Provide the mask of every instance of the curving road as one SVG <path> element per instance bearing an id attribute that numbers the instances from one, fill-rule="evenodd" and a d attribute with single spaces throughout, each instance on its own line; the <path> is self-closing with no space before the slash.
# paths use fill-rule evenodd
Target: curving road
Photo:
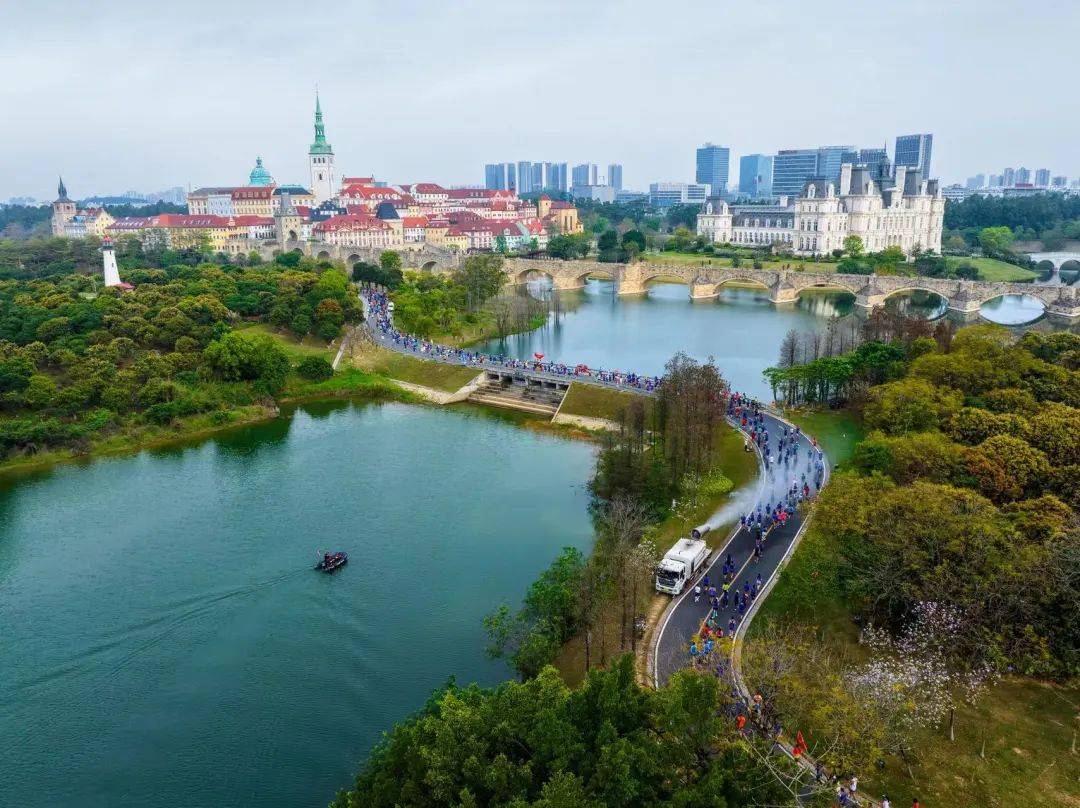
<path id="1" fill-rule="evenodd" d="M 730 554 L 738 570 L 733 583 L 741 589 L 744 581 L 753 583 L 759 573 L 765 585 L 764 590 L 742 616 L 730 609 L 722 612 L 725 634 L 729 617 L 735 616 L 738 633 L 742 631 L 766 596 L 782 563 L 795 544 L 807 515 L 802 509 L 796 509 L 783 527 L 775 526 L 768 532 L 761 559 L 753 560 L 754 537 L 750 530 L 737 527 L 713 554 L 710 565 L 701 573 L 710 575 L 710 583 L 722 581 L 721 569 L 726 558 Z M 653 660 L 653 677 L 658 686 L 666 683 L 673 673 L 691 664 L 688 649 L 691 636 L 699 631 L 710 609 L 707 597 L 703 596 L 699 602 L 694 602 L 692 586 L 688 586 L 665 612 L 658 631 Z M 760 463 L 762 475 L 753 496 L 745 501 L 745 512 L 749 513 L 761 505 L 777 501 L 778 493 L 786 490 L 792 482 L 792 467 L 774 463 L 768 473 Z M 766 411 L 765 417 L 769 438 L 766 454 L 777 457 L 777 443 L 788 423 Z M 800 455 L 793 476 L 797 479 L 807 466 L 807 450 L 813 448 L 809 438 L 803 433 L 799 438 Z M 809 475 L 812 497 L 816 494 L 813 475 Z M 829 470 L 827 458 L 822 455 L 825 465 L 825 480 Z"/>

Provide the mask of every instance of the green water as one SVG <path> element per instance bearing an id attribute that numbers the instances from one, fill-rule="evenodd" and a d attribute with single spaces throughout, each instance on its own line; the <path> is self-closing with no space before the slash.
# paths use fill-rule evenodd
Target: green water
<path id="1" fill-rule="evenodd" d="M 528 584 L 565 544 L 585 548 L 592 541 L 584 486 L 594 462 L 591 445 L 550 437 L 472 412 L 395 405 L 365 406 L 341 403 L 309 407 L 285 418 L 194 446 L 74 466 L 0 483 L 0 806 L 319 806 L 346 784 L 381 732 L 417 708 L 449 676 L 491 685 L 510 676 L 504 664 L 484 659 L 481 616 L 502 600 L 518 602 Z M 310 570 L 316 548 L 347 549 L 351 563 L 334 577 Z"/>

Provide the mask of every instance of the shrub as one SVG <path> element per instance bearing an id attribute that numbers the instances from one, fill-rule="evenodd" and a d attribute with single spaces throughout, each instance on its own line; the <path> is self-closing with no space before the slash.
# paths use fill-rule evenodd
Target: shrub
<path id="1" fill-rule="evenodd" d="M 320 381 L 331 378 L 334 372 L 332 364 L 323 357 L 315 356 L 309 356 L 300 361 L 297 367 L 297 371 L 302 377 L 311 381 Z"/>

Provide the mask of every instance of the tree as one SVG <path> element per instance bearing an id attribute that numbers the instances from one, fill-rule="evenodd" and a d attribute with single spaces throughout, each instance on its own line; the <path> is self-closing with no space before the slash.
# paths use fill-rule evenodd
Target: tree
<path id="1" fill-rule="evenodd" d="M 869 401 L 865 410 L 865 419 L 869 427 L 879 429 L 889 434 L 902 434 L 906 432 L 930 429 L 946 421 L 959 411 L 963 402 L 962 395 L 955 390 L 934 385 L 922 379 L 907 378 L 873 388 L 870 392 Z"/>
<path id="2" fill-rule="evenodd" d="M 856 234 L 850 234 L 843 241 L 843 250 L 847 255 L 853 259 L 857 259 L 861 257 L 864 249 L 864 244 L 862 238 Z"/>
<path id="3" fill-rule="evenodd" d="M 323 357 L 317 356 L 308 356 L 301 360 L 297 367 L 297 371 L 302 377 L 311 381 L 320 381 L 331 378 L 334 372 L 331 363 Z"/>
<path id="4" fill-rule="evenodd" d="M 497 255 L 475 255 L 467 258 L 458 269 L 453 272 L 451 278 L 453 283 L 465 291 L 467 308 L 474 312 L 488 300 L 496 295 L 506 283 L 506 275 L 503 269 L 504 262 L 502 257 Z"/>
<path id="5" fill-rule="evenodd" d="M 1009 227 L 1000 226 L 986 227 L 979 231 L 978 238 L 980 246 L 987 252 L 1000 254 L 1009 252 L 1014 239 L 1013 233 Z"/>
<path id="6" fill-rule="evenodd" d="M 203 355 L 211 369 L 222 379 L 231 381 L 244 380 L 254 380 L 265 392 L 274 393 L 283 386 L 290 364 L 286 354 L 271 337 L 264 334 L 250 334 L 233 331 L 212 343 L 204 350 Z"/>

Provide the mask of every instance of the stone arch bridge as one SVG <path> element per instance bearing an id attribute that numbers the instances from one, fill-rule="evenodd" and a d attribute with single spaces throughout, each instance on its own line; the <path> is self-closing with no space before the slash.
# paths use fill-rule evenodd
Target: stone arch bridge
<path id="1" fill-rule="evenodd" d="M 343 246 L 297 240 L 280 243 L 276 241 L 261 242 L 254 248 L 264 260 L 270 260 L 280 253 L 298 250 L 305 255 L 314 258 L 343 262 L 348 268 L 360 261 L 378 264 L 379 256 L 390 248 L 367 248 Z M 459 267 L 465 256 L 457 250 L 426 246 L 413 249 L 401 249 L 391 250 L 400 253 L 405 268 L 417 268 L 427 271 L 449 271 Z"/>
<path id="2" fill-rule="evenodd" d="M 1080 317 L 1080 288 L 1064 286 L 1047 286 L 1023 283 L 952 280 L 934 278 L 801 272 L 782 270 L 728 268 L 644 262 L 625 264 L 540 259 L 507 259 L 505 269 L 511 283 L 518 284 L 537 273 L 551 277 L 555 289 L 566 290 L 582 288 L 589 277 L 612 279 L 619 295 L 644 294 L 649 283 L 656 281 L 672 281 L 688 285 L 692 299 L 716 298 L 726 283 L 744 283 L 766 288 L 773 303 L 793 303 L 807 289 L 830 289 L 851 292 L 860 308 L 871 309 L 881 305 L 892 295 L 910 291 L 924 291 L 936 294 L 945 299 L 950 311 L 966 315 L 977 314 L 984 303 L 1006 294 L 1022 294 L 1038 298 L 1044 305 L 1047 313 L 1072 318 Z"/>

